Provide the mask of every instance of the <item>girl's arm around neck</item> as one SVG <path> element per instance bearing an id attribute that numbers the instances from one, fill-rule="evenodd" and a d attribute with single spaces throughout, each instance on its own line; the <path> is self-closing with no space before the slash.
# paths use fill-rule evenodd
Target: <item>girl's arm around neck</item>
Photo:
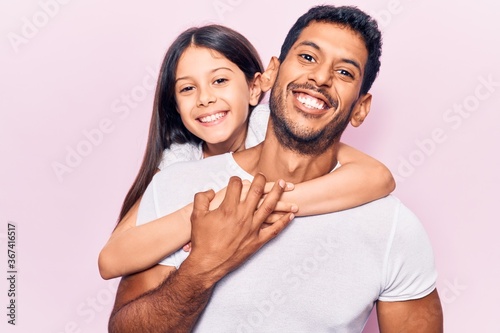
<path id="1" fill-rule="evenodd" d="M 299 209 L 296 215 L 303 216 L 321 214 L 344 210 L 355 207 L 386 196 L 395 189 L 395 181 L 389 169 L 379 161 L 362 152 L 347 145 L 340 143 L 338 157 L 341 166 L 334 171 L 326 175 L 303 183 L 295 184 L 295 190 L 283 194 L 281 201 L 297 203 Z"/>

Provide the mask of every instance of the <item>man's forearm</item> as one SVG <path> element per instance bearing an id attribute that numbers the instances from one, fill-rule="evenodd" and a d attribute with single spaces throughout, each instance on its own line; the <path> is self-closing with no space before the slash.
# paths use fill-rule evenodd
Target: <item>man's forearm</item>
<path id="1" fill-rule="evenodd" d="M 161 285 L 116 309 L 111 315 L 109 326 L 109 333 L 146 332 L 190 332 L 207 303 L 213 289 L 213 284 L 201 279 L 199 276 L 194 276 L 190 274 L 189 278 L 184 275 L 182 268 L 171 273 Z"/>
<path id="2" fill-rule="evenodd" d="M 262 174 L 257 174 L 245 199 L 241 201 L 242 181 L 235 176 L 230 179 L 224 199 L 219 208 L 209 211 L 210 202 L 215 196 L 213 191 L 197 193 L 194 199 L 193 213 L 191 217 L 192 227 L 191 237 L 192 251 L 176 272 L 173 267 L 157 265 L 145 271 L 123 278 L 118 289 L 116 300 L 109 324 L 109 333 L 146 332 L 189 332 L 206 306 L 216 283 L 230 272 L 237 268 L 266 243 L 277 236 L 291 221 L 293 214 L 287 214 L 266 229 L 262 228 L 263 223 L 274 210 L 286 183 L 280 179 L 265 198 L 262 204 L 258 206 L 264 192 L 265 178 Z"/>

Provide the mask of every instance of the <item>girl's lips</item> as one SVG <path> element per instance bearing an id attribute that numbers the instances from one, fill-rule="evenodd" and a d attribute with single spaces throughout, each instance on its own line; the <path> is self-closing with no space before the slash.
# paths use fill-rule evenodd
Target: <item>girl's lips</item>
<path id="1" fill-rule="evenodd" d="M 203 115 L 197 118 L 197 120 L 201 123 L 205 125 L 214 125 L 220 123 L 226 115 L 227 115 L 228 111 L 221 111 L 207 115 Z"/>

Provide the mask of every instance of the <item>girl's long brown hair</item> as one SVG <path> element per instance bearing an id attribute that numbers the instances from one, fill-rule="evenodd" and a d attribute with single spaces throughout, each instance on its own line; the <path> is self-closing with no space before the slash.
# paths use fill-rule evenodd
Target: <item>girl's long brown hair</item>
<path id="1" fill-rule="evenodd" d="M 162 158 L 163 151 L 168 148 L 174 143 L 182 144 L 187 143 L 199 144 L 202 140 L 189 132 L 183 124 L 177 110 L 175 98 L 175 73 L 179 59 L 186 48 L 192 45 L 211 49 L 217 51 L 239 67 L 243 72 L 249 84 L 253 79 L 256 72 L 263 72 L 263 67 L 260 57 L 251 43 L 243 36 L 230 28 L 219 25 L 208 25 L 200 27 L 193 27 L 180 34 L 168 49 L 162 64 L 155 93 L 154 103 L 147 144 L 141 167 L 123 202 L 119 216 L 119 221 L 121 221 L 134 204 L 140 199 L 154 175 Z"/>

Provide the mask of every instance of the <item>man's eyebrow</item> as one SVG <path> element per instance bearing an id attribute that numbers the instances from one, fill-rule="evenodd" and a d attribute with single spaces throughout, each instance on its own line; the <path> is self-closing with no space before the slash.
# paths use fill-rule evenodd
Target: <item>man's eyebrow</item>
<path id="1" fill-rule="evenodd" d="M 222 66 L 223 67 L 219 67 L 214 69 L 209 72 L 211 73 L 215 73 L 217 71 L 222 69 L 232 71 L 230 72 L 234 72 L 231 68 Z M 189 79 L 189 76 L 186 76 L 182 77 L 176 78 L 175 83 L 176 83 L 180 80 Z"/>
<path id="2" fill-rule="evenodd" d="M 362 70 L 360 64 L 356 61 L 349 59 L 343 58 L 342 61 L 347 63 L 351 64 L 357 68 L 360 74 L 362 73 Z"/>
<path id="3" fill-rule="evenodd" d="M 300 46 L 310 46 L 317 50 L 320 50 L 320 47 L 315 43 L 311 41 L 306 41 L 308 40 L 301 42 L 294 47 L 294 49 L 298 48 Z"/>
<path id="4" fill-rule="evenodd" d="M 311 41 L 306 41 L 308 40 L 298 43 L 294 48 L 294 49 L 298 48 L 300 46 L 309 46 L 319 51 L 322 49 L 315 43 Z M 356 61 L 351 59 L 343 58 L 342 61 L 350 64 L 356 67 L 361 75 L 362 71 L 360 64 Z"/>

